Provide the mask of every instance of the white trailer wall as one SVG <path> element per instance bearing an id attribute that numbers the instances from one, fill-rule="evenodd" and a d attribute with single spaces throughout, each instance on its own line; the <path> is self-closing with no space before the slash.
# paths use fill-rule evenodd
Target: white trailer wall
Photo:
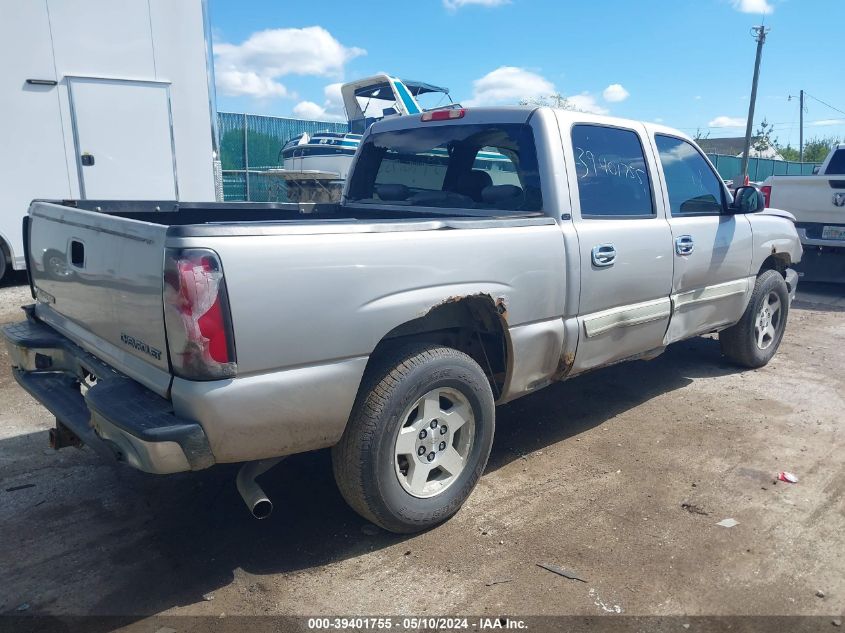
<path id="1" fill-rule="evenodd" d="M 0 7 L 0 140 L 0 235 L 12 253 L 16 269 L 24 266 L 20 229 L 21 220 L 33 198 L 97 198 L 158 199 L 177 196 L 181 200 L 215 200 L 214 162 L 216 147 L 216 121 L 205 5 L 203 0 L 2 0 Z M 53 81 L 56 85 L 34 84 L 26 80 Z"/>

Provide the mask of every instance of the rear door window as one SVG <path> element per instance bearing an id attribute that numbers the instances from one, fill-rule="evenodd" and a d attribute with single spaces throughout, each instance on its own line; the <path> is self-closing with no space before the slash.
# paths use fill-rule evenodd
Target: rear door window
<path id="1" fill-rule="evenodd" d="M 651 217 L 655 216 L 650 179 L 639 135 L 634 130 L 596 125 L 580 124 L 573 126 L 571 135 L 575 158 L 579 198 L 582 217 L 591 218 L 616 217 Z"/>

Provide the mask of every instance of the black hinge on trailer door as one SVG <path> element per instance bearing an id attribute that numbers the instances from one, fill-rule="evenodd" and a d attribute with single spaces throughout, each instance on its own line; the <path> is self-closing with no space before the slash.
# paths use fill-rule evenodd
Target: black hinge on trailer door
<path id="1" fill-rule="evenodd" d="M 29 241 L 30 231 L 30 221 L 31 219 L 29 215 L 24 215 L 22 222 L 22 227 L 23 247 L 25 260 L 27 279 L 29 285 L 32 298 L 36 299 L 35 289 L 32 277 L 30 261 L 30 245 Z"/>

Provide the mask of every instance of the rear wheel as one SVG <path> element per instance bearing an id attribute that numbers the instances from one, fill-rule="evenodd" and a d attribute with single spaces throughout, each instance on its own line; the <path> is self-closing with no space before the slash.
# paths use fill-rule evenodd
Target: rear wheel
<path id="1" fill-rule="evenodd" d="M 436 525 L 456 513 L 477 484 L 489 457 L 494 431 L 494 402 L 490 385 L 481 367 L 467 355 L 457 350 L 425 344 L 413 344 L 389 355 L 368 372 L 356 405 L 343 436 L 332 452 L 335 478 L 342 494 L 351 507 L 364 517 L 390 531 L 404 533 L 416 532 Z"/>
<path id="2" fill-rule="evenodd" d="M 767 364 L 775 354 L 783 337 L 789 309 L 789 301 L 788 290 L 784 279 L 777 271 L 769 270 L 764 272 L 757 278 L 751 299 L 740 321 L 735 325 L 720 332 L 719 337 L 721 350 L 724 355 L 738 364 L 751 368 L 758 368 Z"/>
<path id="3" fill-rule="evenodd" d="M 0 281 L 2 281 L 7 271 L 11 267 L 7 266 L 7 261 L 5 252 L 1 244 L 0 247 Z"/>

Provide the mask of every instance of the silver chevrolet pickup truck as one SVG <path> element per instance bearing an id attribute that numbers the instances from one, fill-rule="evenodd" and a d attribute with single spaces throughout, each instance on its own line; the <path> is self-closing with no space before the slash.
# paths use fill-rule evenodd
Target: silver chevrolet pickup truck
<path id="1" fill-rule="evenodd" d="M 724 356 L 741 366 L 762 367 L 774 356 L 784 333 L 802 249 L 790 214 L 763 208 L 763 196 L 748 186 L 731 195 L 705 156 L 688 137 L 668 127 L 567 111 L 531 107 L 443 110 L 379 121 L 363 137 L 340 204 L 308 207 L 287 204 L 73 201 L 33 201 L 24 224 L 33 305 L 25 307 L 26 319 L 4 329 L 17 381 L 57 418 L 50 440 L 55 448 L 82 445 L 152 474 L 197 470 L 219 463 L 244 462 L 236 483 L 253 514 L 265 517 L 273 506 L 254 479 L 285 455 L 331 446 L 336 481 L 345 499 L 359 514 L 393 532 L 411 532 L 431 527 L 456 513 L 484 471 L 494 436 L 495 406 L 534 392 L 547 385 L 619 361 L 654 357 L 675 341 L 717 331 Z"/>

